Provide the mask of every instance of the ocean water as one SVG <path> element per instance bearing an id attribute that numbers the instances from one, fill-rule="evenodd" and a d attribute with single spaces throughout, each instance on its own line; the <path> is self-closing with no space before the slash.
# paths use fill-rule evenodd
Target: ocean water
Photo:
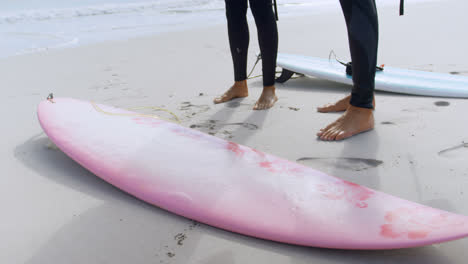
<path id="1" fill-rule="evenodd" d="M 225 23 L 224 0 L 0 0 L 0 58 L 21 54 L 41 51 L 50 49 L 71 47 L 96 42 L 129 38 L 214 24 Z M 333 9 L 339 9 L 339 0 L 277 0 L 280 20 L 286 16 L 296 16 L 324 12 L 328 12 Z M 399 0 L 377 0 L 378 5 L 398 5 Z"/>

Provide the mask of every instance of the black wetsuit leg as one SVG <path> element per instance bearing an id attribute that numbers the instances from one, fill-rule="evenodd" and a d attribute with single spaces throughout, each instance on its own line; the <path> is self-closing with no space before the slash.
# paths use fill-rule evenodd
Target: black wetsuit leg
<path id="1" fill-rule="evenodd" d="M 247 0 L 225 0 L 227 24 L 228 26 L 228 32 L 230 48 L 233 62 L 235 81 L 242 81 L 247 79 L 247 60 L 249 41 L 249 33 L 248 24 L 246 16 L 248 3 Z"/>
<path id="2" fill-rule="evenodd" d="M 272 7 L 272 0 L 250 0 L 250 5 L 257 27 L 260 49 L 262 55 L 263 81 L 264 86 L 269 86 L 274 85 L 277 52 L 278 46 L 278 34 L 275 16 Z M 249 41 L 249 30 L 246 16 L 247 8 L 247 0 L 225 0 L 226 8 L 226 14 L 228 25 L 228 33 L 231 52 L 234 68 L 234 73 L 235 81 L 242 81 L 247 79 L 247 60 Z"/>
<path id="3" fill-rule="evenodd" d="M 368 108 L 374 108 L 372 103 L 374 91 L 378 43 L 378 18 L 375 0 L 340 0 L 346 23 L 348 32 L 348 37 L 352 63 L 352 70 L 353 86 L 350 104 L 357 107 Z"/>
<path id="4" fill-rule="evenodd" d="M 270 86 L 274 85 L 275 81 L 276 62 L 278 49 L 278 33 L 275 15 L 273 11 L 273 5 L 272 0 L 250 0 L 250 5 L 255 21 L 257 27 L 259 44 L 262 58 L 263 86 Z"/>

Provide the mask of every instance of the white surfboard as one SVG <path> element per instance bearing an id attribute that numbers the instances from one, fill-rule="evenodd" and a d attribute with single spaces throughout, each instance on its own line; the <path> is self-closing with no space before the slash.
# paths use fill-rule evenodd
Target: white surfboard
<path id="1" fill-rule="evenodd" d="M 445 97 L 451 97 L 468 98 L 468 77 L 442 73 L 438 73 L 395 68 L 385 66 L 383 71 L 377 71 L 375 79 L 375 90 L 399 93 L 417 95 Z M 278 53 L 277 66 L 293 72 L 324 79 L 340 83 L 352 85 L 352 77 L 346 74 L 346 67 L 334 59 L 327 59 L 290 54 Z"/>

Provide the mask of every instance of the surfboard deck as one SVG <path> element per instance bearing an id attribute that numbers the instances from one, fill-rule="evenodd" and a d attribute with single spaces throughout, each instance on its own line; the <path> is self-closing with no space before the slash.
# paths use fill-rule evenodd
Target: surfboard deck
<path id="1" fill-rule="evenodd" d="M 318 247 L 348 249 L 389 249 L 415 247 L 457 239 L 468 236 L 468 217 L 428 207 L 364 187 L 284 159 L 163 120 L 104 105 L 68 98 L 57 98 L 53 101 L 42 101 L 38 107 L 38 118 L 43 129 L 48 136 L 64 153 L 99 177 L 120 189 L 151 204 L 171 212 L 215 227 L 258 238 L 299 245 Z"/>
<path id="2" fill-rule="evenodd" d="M 449 74 L 403 69 L 385 66 L 384 70 L 376 73 L 375 82 L 375 89 L 382 91 L 406 94 L 443 97 L 449 97 L 468 98 L 468 77 Z M 346 74 L 346 67 L 333 59 L 329 60 L 327 59 L 297 55 L 283 53 L 279 53 L 277 59 L 277 66 L 281 67 L 290 71 L 349 85 L 353 85 L 352 77 Z"/>

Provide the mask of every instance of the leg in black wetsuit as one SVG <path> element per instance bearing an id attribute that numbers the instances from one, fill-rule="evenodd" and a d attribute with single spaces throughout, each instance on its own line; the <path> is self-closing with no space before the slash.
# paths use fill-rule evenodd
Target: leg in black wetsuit
<path id="1" fill-rule="evenodd" d="M 378 37 L 378 22 L 376 6 L 374 0 L 340 0 L 347 27 L 349 44 L 352 62 L 353 82 L 354 83 L 351 97 L 350 104 L 357 107 L 369 108 L 373 108 L 372 102 L 373 98 L 377 59 Z"/>
<path id="2" fill-rule="evenodd" d="M 352 59 L 353 87 L 351 95 L 333 104 L 318 108 L 318 112 L 328 112 L 345 111 L 345 113 L 337 120 L 321 130 L 316 134 L 323 140 L 339 140 L 347 138 L 359 133 L 373 129 L 374 125 L 374 120 L 372 111 L 374 107 L 374 84 L 376 69 L 378 41 L 378 20 L 375 0 L 340 0 L 347 27 L 349 44 Z"/>
<path id="3" fill-rule="evenodd" d="M 272 7 L 272 0 L 250 0 L 250 7 L 257 27 L 260 50 L 262 55 L 262 65 L 264 90 L 254 109 L 263 109 L 270 108 L 277 99 L 274 90 L 274 84 L 278 43 L 278 34 L 276 22 Z M 247 85 L 246 81 L 247 77 L 247 60 L 249 41 L 249 32 L 246 14 L 247 14 L 247 0 L 225 0 L 226 6 L 226 14 L 228 25 L 228 33 L 230 46 L 234 69 L 234 76 L 235 84 L 224 94 L 213 101 L 219 103 L 228 101 L 234 98 L 243 97 L 248 95 Z"/>

